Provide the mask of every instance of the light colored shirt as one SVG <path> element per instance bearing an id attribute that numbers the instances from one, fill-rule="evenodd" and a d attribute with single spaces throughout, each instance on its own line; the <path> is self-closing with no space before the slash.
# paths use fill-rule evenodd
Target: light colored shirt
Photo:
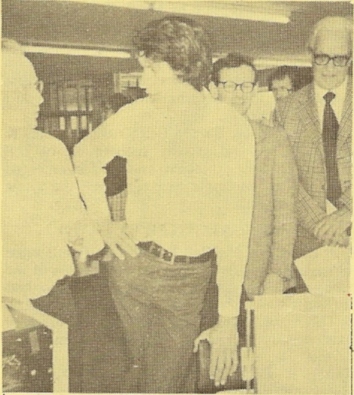
<path id="1" fill-rule="evenodd" d="M 314 84 L 316 105 L 317 107 L 320 124 L 322 131 L 323 125 L 323 120 L 325 104 L 326 104 L 325 99 L 323 98 L 326 93 L 331 92 L 335 94 L 334 98 L 330 103 L 335 114 L 339 125 L 340 123 L 346 94 L 347 82 L 347 77 L 344 82 L 338 87 L 330 91 L 324 89 L 320 87 L 315 83 Z"/>
<path id="2" fill-rule="evenodd" d="M 153 241 L 176 255 L 197 256 L 215 247 L 218 258 L 219 314 L 225 316 L 238 316 L 239 300 L 247 256 L 253 204 L 254 170 L 254 137 L 249 123 L 227 106 L 215 101 L 196 91 L 189 84 L 182 84 L 174 92 L 172 102 L 155 102 L 150 98 L 142 99 L 124 107 L 78 144 L 75 149 L 74 162 L 81 193 L 86 204 L 89 214 L 99 222 L 110 219 L 104 184 L 105 171 L 103 167 L 116 155 L 127 157 L 128 194 L 126 216 L 129 227 L 137 241 Z"/>
<path id="3" fill-rule="evenodd" d="M 68 244 L 82 238 L 90 254 L 100 251 L 104 245 L 99 233 L 92 227 L 79 195 L 77 185 L 70 158 L 64 145 L 55 138 L 35 130 L 27 130 L 12 134 L 2 132 L 2 295 L 20 298 L 36 298 L 47 294 L 59 279 L 66 275 L 72 274 L 74 270 L 73 260 L 68 248 Z"/>

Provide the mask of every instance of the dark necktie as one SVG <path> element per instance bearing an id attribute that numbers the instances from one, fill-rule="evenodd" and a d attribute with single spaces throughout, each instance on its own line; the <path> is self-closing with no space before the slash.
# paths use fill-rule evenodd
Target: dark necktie
<path id="1" fill-rule="evenodd" d="M 337 136 L 339 128 L 339 125 L 330 102 L 335 98 L 335 94 L 331 92 L 327 92 L 323 97 L 326 102 L 324 111 L 323 124 L 323 144 L 326 162 L 327 184 L 327 199 L 337 207 L 339 198 L 341 194 L 341 189 L 338 171 L 336 156 Z"/>

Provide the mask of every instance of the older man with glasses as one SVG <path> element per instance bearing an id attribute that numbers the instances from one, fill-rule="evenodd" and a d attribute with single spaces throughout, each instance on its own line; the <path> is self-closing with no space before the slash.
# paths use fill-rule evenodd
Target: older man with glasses
<path id="1" fill-rule="evenodd" d="M 2 300 L 4 304 L 14 300 L 36 308 L 68 324 L 68 339 L 69 361 L 62 360 L 62 365 L 69 364 L 69 392 L 136 392 L 126 378 L 134 372 L 121 321 L 117 313 L 108 286 L 108 279 L 103 270 L 98 274 L 98 261 L 105 252 L 103 240 L 88 215 L 81 200 L 69 155 L 64 145 L 54 137 L 36 130 L 42 97 L 43 83 L 38 80 L 33 65 L 25 55 L 23 48 L 15 41 L 3 38 L 1 55 L 2 89 L 2 203 Z M 31 384 L 25 379 L 25 388 Z"/>
<path id="2" fill-rule="evenodd" d="M 346 246 L 349 242 L 352 198 L 351 193 L 351 141 L 352 119 L 352 80 L 348 74 L 352 60 L 352 20 L 341 17 L 326 17 L 315 25 L 307 47 L 311 53 L 314 81 L 299 91 L 278 103 L 277 114 L 278 121 L 285 129 L 291 141 L 299 174 L 300 186 L 298 204 L 298 238 L 295 250 L 295 258 L 302 256 L 324 244 L 334 246 Z M 334 206 L 330 212 L 330 203 Z"/>

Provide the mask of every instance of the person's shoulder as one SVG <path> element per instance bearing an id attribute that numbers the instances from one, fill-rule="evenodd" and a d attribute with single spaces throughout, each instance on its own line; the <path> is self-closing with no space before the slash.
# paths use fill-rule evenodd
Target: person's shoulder
<path id="1" fill-rule="evenodd" d="M 216 116 L 217 114 L 220 118 L 221 117 L 225 115 L 232 116 L 236 116 L 237 118 L 238 114 L 237 111 L 234 110 L 233 107 L 226 103 L 222 102 L 223 101 L 212 99 L 214 100 L 207 100 L 208 106 L 208 110 L 212 109 L 212 114 Z"/>
<path id="2" fill-rule="evenodd" d="M 31 130 L 28 136 L 33 144 L 31 148 L 37 146 L 40 150 L 45 151 L 49 153 L 59 153 L 63 154 L 63 153 L 67 154 L 67 149 L 63 142 L 54 136 L 37 130 Z"/>
<path id="3" fill-rule="evenodd" d="M 232 106 L 226 103 L 214 99 L 214 103 L 210 103 L 209 113 L 212 116 L 217 119 L 220 125 L 226 126 L 228 125 L 233 127 L 236 126 L 242 126 L 250 129 L 250 125 L 247 119 L 236 111 Z"/>
<path id="4" fill-rule="evenodd" d="M 144 97 L 146 98 L 141 98 L 134 101 L 126 105 L 119 109 L 115 115 L 119 117 L 123 117 L 124 116 L 128 117 L 132 116 L 137 112 L 141 113 L 144 109 L 148 109 L 150 105 L 151 99 L 148 97 Z"/>

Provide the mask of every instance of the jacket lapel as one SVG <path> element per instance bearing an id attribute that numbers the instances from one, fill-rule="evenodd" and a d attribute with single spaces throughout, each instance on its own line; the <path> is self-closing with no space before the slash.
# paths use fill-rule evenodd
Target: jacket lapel
<path id="1" fill-rule="evenodd" d="M 304 91 L 302 96 L 300 98 L 302 106 L 301 112 L 303 115 L 303 122 L 306 126 L 311 132 L 315 132 L 315 131 L 321 135 L 320 120 L 319 122 L 318 110 L 316 105 L 314 88 L 313 84 L 308 85 Z"/>
<path id="2" fill-rule="evenodd" d="M 306 133 L 307 137 L 313 144 L 319 148 L 323 161 L 325 160 L 323 147 L 322 140 L 322 133 L 318 113 L 315 97 L 314 85 L 311 83 L 303 89 L 302 94 L 299 98 L 300 104 L 301 123 L 303 127 L 303 132 Z"/>
<path id="3" fill-rule="evenodd" d="M 339 148 L 344 144 L 348 136 L 351 132 L 352 124 L 352 81 L 349 77 L 347 88 L 346 95 L 343 107 L 342 115 L 339 128 L 338 135 L 338 139 L 337 144 Z"/>

